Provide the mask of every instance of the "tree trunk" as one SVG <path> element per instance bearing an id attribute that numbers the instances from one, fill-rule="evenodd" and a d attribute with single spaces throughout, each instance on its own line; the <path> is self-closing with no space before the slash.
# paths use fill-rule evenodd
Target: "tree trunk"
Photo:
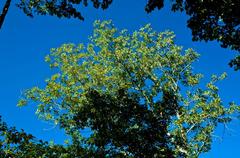
<path id="1" fill-rule="evenodd" d="M 6 15 L 10 6 L 11 0 L 7 0 L 5 4 L 1 14 L 0 17 L 0 30 L 2 26 Z"/>

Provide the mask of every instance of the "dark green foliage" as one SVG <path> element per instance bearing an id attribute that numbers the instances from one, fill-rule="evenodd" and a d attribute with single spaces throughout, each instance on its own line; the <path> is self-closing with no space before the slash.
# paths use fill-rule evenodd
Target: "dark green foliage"
<path id="1" fill-rule="evenodd" d="M 185 10 L 187 15 L 191 16 L 190 17 L 187 25 L 192 31 L 193 41 L 199 41 L 203 40 L 206 41 L 210 41 L 217 40 L 223 48 L 229 48 L 236 51 L 240 52 L 240 0 L 186 0 L 184 3 L 183 0 L 179 0 L 172 6 L 174 11 L 179 11 Z M 239 69 L 239 60 L 236 58 L 230 62 L 230 66 L 235 67 L 235 71 Z"/>
<path id="2" fill-rule="evenodd" d="M 223 48 L 229 48 L 236 51 L 240 52 L 240 0 L 180 0 L 173 0 L 172 11 L 185 11 L 189 18 L 187 22 L 187 26 L 192 30 L 192 40 L 195 41 L 214 41 L 214 40 L 218 41 Z M 149 0 L 146 9 L 148 13 L 156 8 L 161 9 L 163 5 L 164 0 Z M 236 70 L 240 69 L 239 64 L 240 66 L 239 57 L 237 57 L 231 61 L 229 65 Z"/>
<path id="3" fill-rule="evenodd" d="M 61 18 L 61 17 L 68 18 L 77 18 L 81 20 L 84 20 L 84 18 L 78 9 L 79 7 L 75 6 L 78 5 L 82 4 L 86 7 L 88 4 L 89 3 L 88 0 L 55 0 L 51 1 L 43 0 L 21 0 L 21 1 L 17 6 L 23 10 L 25 14 L 31 17 L 33 17 L 33 14 L 36 13 L 41 15 L 45 15 L 47 14 Z M 95 8 L 99 8 L 100 7 L 103 9 L 105 9 L 109 7 L 109 6 L 112 2 L 112 0 L 101 0 L 103 1 L 97 0 L 91 0 L 92 3 Z"/>
<path id="4" fill-rule="evenodd" d="M 45 153 L 47 148 L 49 148 L 46 142 L 36 140 L 35 137 L 30 134 L 26 134 L 23 130 L 19 131 L 17 131 L 15 127 L 8 127 L 6 123 L 2 121 L 1 117 L 0 119 L 0 152 L 1 156 L 6 157 L 19 157 L 17 156 L 23 157 L 23 156 L 27 157 L 31 155 L 31 157 L 36 157 Z"/>
<path id="5" fill-rule="evenodd" d="M 146 6 L 145 5 L 145 10 L 148 14 L 149 13 L 155 9 L 155 8 L 160 9 L 164 6 L 163 0 L 148 0 L 148 2 Z"/>
<path id="6" fill-rule="evenodd" d="M 57 158 L 76 157 L 85 156 L 84 151 L 80 147 L 75 144 L 74 144 L 67 146 L 60 145 L 50 144 L 48 142 L 36 139 L 33 135 L 29 134 L 28 134 L 23 130 L 18 131 L 15 127 L 8 127 L 6 123 L 2 121 L 1 116 L 0 117 L 0 157 L 3 158 L 47 158 Z"/>
<path id="7" fill-rule="evenodd" d="M 94 8 L 98 9 L 99 8 L 106 9 L 112 4 L 113 0 L 68 0 L 70 1 L 64 0 L 56 0 L 52 1 L 42 0 L 21 0 L 19 4 L 17 6 L 21 9 L 22 9 L 25 14 L 31 17 L 35 14 L 46 15 L 48 14 L 53 16 L 69 18 L 77 18 L 81 20 L 84 20 L 84 18 L 79 10 L 79 6 L 76 6 L 81 4 L 86 7 L 87 7 L 89 3 L 89 1 L 91 1 Z M 163 6 L 163 0 L 148 0 L 148 1 L 145 7 L 145 11 L 149 13 L 150 12 L 156 8 L 161 9 Z"/>
<path id="8" fill-rule="evenodd" d="M 171 148 L 173 146 L 167 133 L 168 133 L 167 127 L 170 122 L 170 117 L 173 115 L 176 108 L 173 106 L 169 106 L 169 108 L 163 108 L 167 106 L 166 102 L 160 103 L 158 107 L 166 110 L 160 116 L 159 114 L 161 110 L 157 108 L 154 112 L 143 105 L 141 105 L 135 100 L 130 99 L 124 91 L 125 90 L 120 90 L 117 99 L 113 99 L 110 95 L 104 96 L 95 91 L 90 91 L 88 95 L 88 105 L 81 108 L 77 114 L 73 118 L 76 124 L 72 126 L 83 128 L 89 127 L 93 133 L 88 140 L 91 145 L 96 147 L 97 155 L 101 155 L 113 157 L 117 155 L 146 158 L 151 157 L 173 157 L 173 151 Z M 169 98 L 169 102 L 173 101 Z"/>
<path id="9" fill-rule="evenodd" d="M 172 11 L 185 11 L 189 18 L 187 25 L 192 31 L 192 37 L 193 41 L 218 41 L 223 48 L 229 48 L 233 50 L 240 51 L 240 0 L 178 0 L 172 0 Z M 56 16 L 69 18 L 73 17 L 82 20 L 84 19 L 78 9 L 77 5 L 82 4 L 87 7 L 88 3 L 88 0 L 57 0 L 53 1 L 39 0 L 22 0 L 18 5 L 27 15 L 31 16 L 35 13 L 43 15 L 47 14 Z M 155 8 L 160 9 L 164 6 L 164 0 L 148 0 L 144 10 L 148 13 L 152 12 Z M 91 0 L 95 8 L 99 8 L 106 9 L 112 4 L 112 0 Z M 239 62 L 237 58 L 231 61 L 229 65 L 237 70 L 239 69 Z"/>
<path id="10" fill-rule="evenodd" d="M 193 40 L 202 40 L 209 41 L 216 40 L 220 42 L 222 47 L 226 48 L 228 47 L 231 49 L 240 51 L 240 27 L 239 29 L 240 23 L 240 0 L 226 0 L 228 1 L 222 0 L 203 0 L 205 1 L 197 0 L 194 1 L 187 1 L 183 4 L 182 4 L 186 12 L 190 17 L 188 21 L 188 26 L 192 31 L 193 36 Z M 176 10 L 180 10 L 182 7 L 178 6 L 180 7 L 176 7 Z"/>
<path id="11" fill-rule="evenodd" d="M 68 129 L 72 126 L 78 131 L 87 127 L 91 129 L 92 133 L 90 137 L 85 139 L 86 144 L 80 146 L 81 142 L 74 140 L 74 134 L 70 132 L 74 142 L 70 146 L 54 145 L 49 145 L 49 143 L 41 140 L 40 141 L 30 134 L 26 134 L 23 130 L 18 131 L 13 127 L 9 127 L 1 119 L 0 128 L 0 133 L 1 137 L 0 146 L 0 154 L 6 157 L 46 157 L 50 158 L 67 157 L 112 157 L 123 158 L 127 157 L 146 158 L 162 157 L 173 158 L 174 154 L 173 149 L 175 145 L 171 143 L 170 136 L 167 129 L 170 122 L 170 117 L 174 115 L 176 110 L 176 106 L 168 106 L 174 102 L 175 104 L 174 97 L 169 94 L 165 94 L 165 99 L 158 103 L 159 109 L 153 111 L 144 106 L 139 104 L 136 100 L 129 99 L 129 98 L 123 89 L 119 91 L 117 98 L 113 98 L 109 95 L 101 95 L 96 91 L 90 90 L 88 94 L 88 105 L 84 106 L 84 108 L 80 108 L 77 114 L 70 119 L 66 117 L 63 118 L 63 122 L 60 123 L 61 128 Z M 67 121 L 73 124 L 63 124 Z M 163 113 L 160 115 L 157 113 Z"/>
<path id="12" fill-rule="evenodd" d="M 74 141 L 74 135 L 73 138 L 73 142 L 70 146 L 54 145 L 49 145 L 49 143 L 39 140 L 30 134 L 26 134 L 23 130 L 18 131 L 13 127 L 9 127 L 0 119 L 0 133 L 1 137 L 0 146 L 0 154 L 5 157 L 39 157 L 57 158 L 61 156 L 74 157 L 115 157 L 139 157 L 143 158 L 156 157 L 167 157 L 169 158 L 174 157 L 173 150 L 171 149 L 174 145 L 170 143 L 170 137 L 167 132 L 167 126 L 170 122 L 171 115 L 173 115 L 176 108 L 173 106 L 169 106 L 169 108 L 164 108 L 167 102 L 174 102 L 169 97 L 161 103 L 159 103 L 159 107 L 162 107 L 167 112 L 162 115 L 156 113 L 160 113 L 160 109 L 156 109 L 156 111 L 152 111 L 141 105 L 136 101 L 129 99 L 124 91 L 120 91 L 117 100 L 108 95 L 104 96 L 95 91 L 91 90 L 88 95 L 88 105 L 78 111 L 74 117 L 68 122 L 73 122 L 73 124 L 64 124 L 67 120 L 66 116 L 60 124 L 61 128 L 67 129 L 71 126 L 78 130 L 88 127 L 90 127 L 93 133 L 86 141 L 85 147 L 84 151 L 79 141 Z"/>
<path id="13" fill-rule="evenodd" d="M 237 58 L 236 56 L 234 60 L 233 58 L 229 64 L 231 67 L 234 67 L 234 70 L 239 70 L 240 68 L 240 55 L 237 56 Z"/>

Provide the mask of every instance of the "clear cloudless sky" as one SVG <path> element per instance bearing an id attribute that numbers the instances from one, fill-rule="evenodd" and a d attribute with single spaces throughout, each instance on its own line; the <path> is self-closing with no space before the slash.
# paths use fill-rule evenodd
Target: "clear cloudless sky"
<path id="1" fill-rule="evenodd" d="M 165 8 L 159 11 L 155 10 L 149 15 L 143 10 L 147 0 L 114 0 L 112 5 L 105 11 L 94 9 L 91 4 L 86 8 L 81 8 L 85 21 L 80 21 L 76 19 L 59 19 L 55 17 L 45 16 L 36 16 L 32 19 L 23 14 L 15 5 L 19 1 L 13 0 L 3 26 L 0 32 L 0 114 L 9 125 L 15 126 L 19 129 L 23 129 L 41 139 L 48 140 L 53 140 L 58 143 L 63 143 L 65 136 L 63 132 L 53 125 L 38 119 L 35 114 L 35 108 L 34 104 L 19 109 L 16 105 L 18 100 L 23 90 L 35 86 L 43 87 L 45 84 L 44 80 L 50 76 L 51 72 L 48 66 L 44 61 L 44 57 L 49 53 L 50 48 L 57 47 L 64 43 L 86 43 L 93 30 L 92 25 L 95 19 L 107 20 L 112 19 L 115 26 L 121 29 L 125 28 L 131 31 L 138 29 L 149 22 L 156 31 L 163 31 L 167 29 L 175 31 L 177 44 L 182 45 L 185 49 L 191 47 L 202 55 L 194 65 L 194 71 L 203 73 L 206 78 L 202 80 L 205 84 L 210 78 L 211 74 L 220 74 L 225 71 L 229 74 L 227 79 L 218 84 L 220 89 L 220 94 L 226 104 L 232 101 L 240 104 L 240 83 L 240 72 L 235 72 L 227 65 L 230 59 L 236 55 L 236 52 L 221 48 L 218 43 L 214 42 L 204 43 L 206 42 L 191 42 L 191 32 L 186 26 L 186 22 L 188 18 L 184 13 L 174 13 L 170 12 L 170 7 L 168 3 Z M 230 130 L 224 130 L 221 126 L 217 129 L 215 134 L 223 139 L 215 139 L 210 152 L 202 155 L 201 157 L 212 158 L 239 158 L 240 154 L 239 150 L 240 144 L 240 122 L 236 120 L 228 126 Z M 4 6 L 5 0 L 0 0 L 0 9 Z"/>

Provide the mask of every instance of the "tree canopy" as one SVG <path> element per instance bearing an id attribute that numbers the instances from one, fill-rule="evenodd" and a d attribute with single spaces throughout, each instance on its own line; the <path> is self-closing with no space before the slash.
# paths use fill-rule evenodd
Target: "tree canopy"
<path id="1" fill-rule="evenodd" d="M 213 133 L 218 124 L 227 124 L 239 111 L 239 107 L 233 103 L 224 105 L 218 92 L 217 82 L 225 78 L 226 74 L 219 76 L 213 75 L 211 80 L 203 87 L 199 85 L 202 75 L 192 71 L 192 63 L 197 60 L 199 55 L 192 49 L 183 50 L 181 46 L 175 45 L 173 32 L 168 31 L 157 33 L 148 25 L 132 33 L 125 30 L 119 30 L 109 21 L 96 21 L 94 32 L 87 45 L 65 44 L 58 48 L 53 48 L 46 59 L 55 73 L 46 81 L 46 87 L 35 87 L 25 91 L 23 96 L 18 105 L 23 106 L 31 102 L 35 102 L 37 109 L 36 114 L 42 119 L 53 122 L 65 130 L 66 134 L 72 137 L 70 142 L 79 150 L 84 151 L 84 156 L 92 157 L 96 156 L 107 157 L 198 157 L 201 153 L 210 151 L 213 138 Z M 83 135 L 80 131 L 90 129 L 90 136 Z"/>
<path id="2" fill-rule="evenodd" d="M 44 157 L 51 158 L 59 158 L 80 157 L 86 157 L 86 152 L 80 147 L 76 145 L 78 144 L 74 144 L 68 145 L 70 144 L 62 145 L 57 145 L 52 142 L 42 141 L 44 140 L 39 140 L 31 134 L 27 134 L 24 130 L 18 130 L 14 127 L 10 127 L 3 121 L 1 117 L 0 118 L 0 153 L 1 157 L 6 158 L 13 158 L 17 157 L 22 158 L 46 158 Z"/>
<path id="3" fill-rule="evenodd" d="M 240 52 L 240 9 L 240 1 L 238 0 L 185 0 L 171 0 L 172 6 L 172 11 L 184 11 L 189 17 L 187 22 L 187 26 L 191 29 L 192 33 L 192 41 L 218 41 L 223 48 L 229 48 L 236 51 Z M 68 0 L 70 1 L 62 0 L 51 1 L 41 0 L 22 0 L 18 5 L 27 15 L 31 16 L 35 13 L 43 15 L 49 14 L 54 16 L 70 18 L 73 17 L 78 19 L 83 20 L 84 18 L 79 10 L 79 4 L 84 4 L 82 5 L 87 6 L 89 2 L 88 0 Z M 155 8 L 160 9 L 164 6 L 164 0 L 148 0 L 144 10 L 148 13 L 152 12 Z M 101 7 L 102 9 L 106 9 L 112 4 L 113 0 L 92 0 L 93 6 L 97 8 Z M 239 63 L 240 56 L 238 56 L 228 64 L 236 70 L 240 69 L 240 61 Z"/>

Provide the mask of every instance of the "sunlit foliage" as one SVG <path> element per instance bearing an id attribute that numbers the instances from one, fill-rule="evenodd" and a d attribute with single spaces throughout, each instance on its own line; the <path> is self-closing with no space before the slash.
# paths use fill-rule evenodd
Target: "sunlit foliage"
<path id="1" fill-rule="evenodd" d="M 52 49 L 46 60 L 55 73 L 46 81 L 46 86 L 42 88 L 36 87 L 25 91 L 23 98 L 19 102 L 19 107 L 35 101 L 37 108 L 36 114 L 42 119 L 53 122 L 63 128 L 68 135 L 72 137 L 71 142 L 84 149 L 89 154 L 107 157 L 197 157 L 202 153 L 207 152 L 211 149 L 212 135 L 218 123 L 228 123 L 236 111 L 240 108 L 234 104 L 224 105 L 218 93 L 216 82 L 225 78 L 225 73 L 220 76 L 213 75 L 211 81 L 204 87 L 199 85 L 202 75 L 193 72 L 192 63 L 197 60 L 199 55 L 192 49 L 183 50 L 181 46 L 175 45 L 173 32 L 168 31 L 157 33 L 148 25 L 130 34 L 127 30 L 119 30 L 109 21 L 95 21 L 94 32 L 90 39 L 88 44 L 65 44 L 58 48 Z M 83 135 L 80 131 L 90 129 L 90 136 Z"/>

